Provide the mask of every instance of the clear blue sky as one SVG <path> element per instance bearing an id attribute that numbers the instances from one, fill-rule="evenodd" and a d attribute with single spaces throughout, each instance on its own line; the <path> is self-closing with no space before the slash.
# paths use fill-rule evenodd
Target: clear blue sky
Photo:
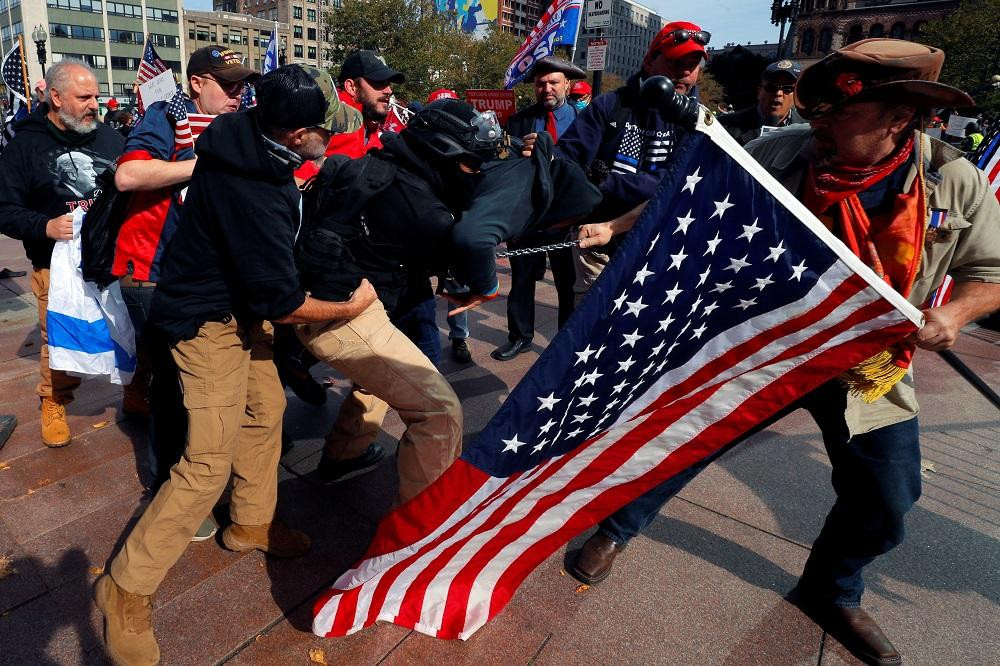
<path id="1" fill-rule="evenodd" d="M 778 41 L 778 27 L 770 24 L 770 3 L 766 0 L 698 0 L 691 2 L 679 2 L 675 0 L 636 0 L 641 4 L 645 5 L 655 10 L 667 21 L 680 20 L 690 21 L 700 26 L 712 34 L 711 46 L 718 48 L 729 42 L 742 43 L 761 43 L 766 40 L 771 44 Z"/>
<path id="2" fill-rule="evenodd" d="M 766 40 L 772 43 L 776 42 L 778 37 L 778 28 L 770 23 L 770 3 L 765 0 L 696 0 L 692 2 L 680 2 L 676 0 L 637 0 L 641 3 L 653 9 L 667 20 L 686 20 L 694 22 L 713 34 L 711 46 L 720 47 L 729 42 L 745 43 L 749 41 L 759 43 Z M 211 10 L 213 0 L 184 0 L 184 6 L 190 9 Z"/>

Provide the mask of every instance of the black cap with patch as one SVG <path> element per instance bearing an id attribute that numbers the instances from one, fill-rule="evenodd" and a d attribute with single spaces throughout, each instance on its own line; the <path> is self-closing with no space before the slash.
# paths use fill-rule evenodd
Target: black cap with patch
<path id="1" fill-rule="evenodd" d="M 198 49 L 191 54 L 187 66 L 187 76 L 210 74 L 218 79 L 228 82 L 235 82 L 260 75 L 256 72 L 244 66 L 240 55 L 232 50 L 218 46 L 207 46 Z"/>

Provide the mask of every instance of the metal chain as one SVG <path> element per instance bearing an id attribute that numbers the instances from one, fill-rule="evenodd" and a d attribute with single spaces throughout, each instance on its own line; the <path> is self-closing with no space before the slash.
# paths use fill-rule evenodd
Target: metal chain
<path id="1" fill-rule="evenodd" d="M 527 248 L 501 251 L 496 251 L 495 256 L 498 258 L 521 256 L 574 247 L 579 245 L 582 240 L 578 239 L 577 240 L 567 241 L 552 244 L 538 247 Z"/>

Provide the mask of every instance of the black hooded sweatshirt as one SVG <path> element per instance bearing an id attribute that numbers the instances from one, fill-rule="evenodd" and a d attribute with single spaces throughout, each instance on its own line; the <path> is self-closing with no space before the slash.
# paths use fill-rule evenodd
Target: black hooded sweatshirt
<path id="1" fill-rule="evenodd" d="M 16 134 L 0 156 L 0 233 L 22 241 L 28 258 L 35 268 L 49 268 L 54 241 L 46 236 L 46 226 L 49 220 L 71 212 L 80 207 L 85 210 L 100 193 L 95 179 L 119 158 L 124 146 L 124 139 L 120 134 L 99 121 L 94 132 L 83 134 L 57 128 L 47 117 L 48 107 L 43 104 L 16 126 Z"/>
<path id="2" fill-rule="evenodd" d="M 281 318 L 297 309 L 306 300 L 299 284 L 293 256 L 293 244 L 301 223 L 301 196 L 292 175 L 298 164 L 262 136 L 254 110 L 221 115 L 201 134 L 196 145 L 197 162 L 186 197 L 182 218 L 162 261 L 162 272 L 153 300 L 151 319 L 166 333 L 171 342 L 193 338 L 206 321 L 221 321 L 231 314 L 243 323 Z"/>

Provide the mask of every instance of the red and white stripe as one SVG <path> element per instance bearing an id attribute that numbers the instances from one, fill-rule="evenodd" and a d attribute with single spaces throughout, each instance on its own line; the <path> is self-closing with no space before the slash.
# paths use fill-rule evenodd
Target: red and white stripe
<path id="1" fill-rule="evenodd" d="M 880 294 L 880 290 L 839 262 L 831 267 L 804 299 L 778 311 L 763 314 L 715 337 L 687 364 L 666 373 L 632 404 L 606 432 L 565 455 L 547 460 L 534 469 L 506 478 L 492 477 L 460 459 L 428 490 L 384 519 L 364 559 L 345 574 L 316 602 L 313 631 L 320 636 L 349 635 L 382 619 L 437 637 L 466 639 L 502 609 L 528 574 L 572 537 L 671 476 L 722 448 L 763 420 L 839 372 L 876 353 L 917 327 Z"/>
<path id="2" fill-rule="evenodd" d="M 175 148 L 179 150 L 186 147 L 192 147 L 199 136 L 209 125 L 216 116 L 199 114 L 189 113 L 186 118 L 178 120 L 175 127 Z"/>
<path id="3" fill-rule="evenodd" d="M 997 149 L 988 162 L 984 165 L 983 170 L 986 175 L 989 182 L 989 187 L 997 198 L 1000 199 L 1000 149 Z"/>

